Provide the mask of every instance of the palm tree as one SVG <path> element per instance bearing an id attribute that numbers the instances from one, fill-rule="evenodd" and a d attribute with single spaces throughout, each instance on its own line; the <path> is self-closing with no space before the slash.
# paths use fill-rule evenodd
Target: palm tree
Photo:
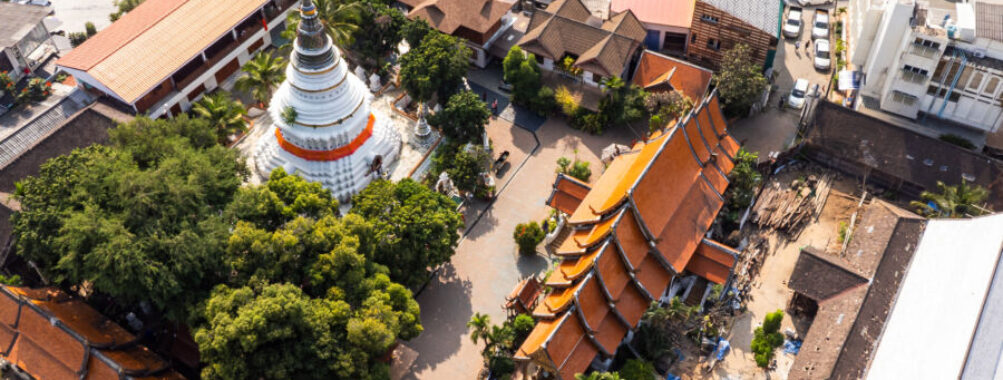
<path id="1" fill-rule="evenodd" d="M 482 339 L 487 343 L 487 336 L 490 331 L 490 316 L 477 312 L 471 318 L 466 325 L 469 330 L 471 330 L 471 339 L 475 344 Z"/>
<path id="2" fill-rule="evenodd" d="M 247 130 L 247 124 L 244 119 L 247 112 L 242 103 L 238 100 L 234 100 L 226 92 L 218 92 L 204 97 L 193 106 L 192 110 L 196 115 L 209 121 L 210 124 L 216 131 L 218 141 L 222 144 L 226 143 L 229 136 Z"/>
<path id="3" fill-rule="evenodd" d="M 989 211 L 980 206 L 988 196 L 988 190 L 978 185 L 971 186 L 963 179 L 960 185 L 954 186 L 949 186 L 938 180 L 937 185 L 940 192 L 936 193 L 925 191 L 921 193 L 921 201 L 912 201 L 910 205 L 917 208 L 918 213 L 929 218 L 939 217 L 960 218 L 987 214 Z"/>
<path id="4" fill-rule="evenodd" d="M 241 70 L 248 74 L 241 77 L 236 81 L 235 86 L 240 91 L 250 92 L 253 98 L 259 101 L 260 104 L 265 105 L 270 101 L 272 90 L 275 86 L 284 80 L 284 74 L 285 60 L 281 57 L 270 54 L 259 52 L 253 59 L 245 64 Z"/>
<path id="5" fill-rule="evenodd" d="M 349 46 L 352 42 L 352 35 L 358 28 L 358 24 L 360 20 L 362 8 L 360 1 L 348 0 L 314 0 L 316 6 L 328 33 L 332 36 L 333 40 L 341 46 Z"/>
<path id="6" fill-rule="evenodd" d="M 491 328 L 491 332 L 485 337 L 486 345 L 485 349 L 483 353 L 485 356 L 490 352 L 495 351 L 499 348 L 504 348 L 511 347 L 514 340 L 514 333 L 510 327 L 503 325 L 504 326 L 493 325 Z"/>

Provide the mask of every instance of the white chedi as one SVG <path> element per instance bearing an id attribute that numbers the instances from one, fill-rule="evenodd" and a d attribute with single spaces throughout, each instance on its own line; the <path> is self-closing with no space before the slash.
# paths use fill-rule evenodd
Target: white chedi
<path id="1" fill-rule="evenodd" d="M 255 161 L 260 174 L 267 177 L 274 169 L 281 167 L 286 171 L 320 183 L 342 202 L 347 202 L 399 158 L 402 140 L 395 128 L 387 123 L 391 120 L 388 115 L 377 113 L 370 107 L 373 97 L 363 80 L 352 73 L 317 18 L 316 9 L 311 0 L 304 0 L 301 9 L 302 18 L 286 74 L 286 79 L 271 98 L 269 110 L 273 125 L 256 148 Z M 283 116 L 289 108 L 295 111 L 295 120 L 286 120 Z"/>

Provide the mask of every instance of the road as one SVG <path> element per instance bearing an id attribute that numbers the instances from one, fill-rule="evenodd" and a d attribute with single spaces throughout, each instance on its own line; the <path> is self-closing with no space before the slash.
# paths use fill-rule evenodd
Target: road
<path id="1" fill-rule="evenodd" d="M 59 28 L 68 32 L 83 32 L 85 29 L 85 22 L 93 22 L 99 31 L 111 24 L 109 14 L 115 12 L 117 8 L 113 5 L 114 0 L 51 0 L 55 13 L 55 17 L 64 24 Z"/>

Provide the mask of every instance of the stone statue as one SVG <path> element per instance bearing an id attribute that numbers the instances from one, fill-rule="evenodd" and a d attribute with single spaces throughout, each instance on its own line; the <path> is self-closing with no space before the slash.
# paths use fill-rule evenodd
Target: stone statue
<path id="1" fill-rule="evenodd" d="M 369 78 L 369 83 L 371 92 L 375 93 L 379 91 L 382 86 L 381 81 L 381 79 L 379 75 L 375 73 L 373 73 Z"/>

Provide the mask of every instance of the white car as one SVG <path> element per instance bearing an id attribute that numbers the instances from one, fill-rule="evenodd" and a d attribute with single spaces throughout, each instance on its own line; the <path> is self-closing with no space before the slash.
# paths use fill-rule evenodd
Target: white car
<path id="1" fill-rule="evenodd" d="M 809 85 L 808 79 L 799 78 L 795 83 L 793 88 L 788 98 L 787 103 L 789 107 L 796 109 L 800 109 L 804 107 L 806 101 L 806 97 Z"/>
<path id="2" fill-rule="evenodd" d="M 800 36 L 803 24 L 802 21 L 802 8 L 792 6 L 789 10 L 787 19 L 782 28 L 784 36 L 790 38 L 796 38 Z"/>
<path id="3" fill-rule="evenodd" d="M 823 9 L 819 9 L 815 11 L 815 16 L 813 21 L 812 34 L 812 39 L 828 39 L 829 33 L 829 16 L 827 11 Z"/>
<path id="4" fill-rule="evenodd" d="M 51 2 L 47 0 L 17 0 L 14 2 L 21 4 L 33 5 L 42 6 L 50 6 Z"/>
<path id="5" fill-rule="evenodd" d="M 815 40 L 814 49 L 815 47 L 814 56 L 814 67 L 819 70 L 826 71 L 830 70 L 831 65 L 830 42 L 826 39 Z"/>

